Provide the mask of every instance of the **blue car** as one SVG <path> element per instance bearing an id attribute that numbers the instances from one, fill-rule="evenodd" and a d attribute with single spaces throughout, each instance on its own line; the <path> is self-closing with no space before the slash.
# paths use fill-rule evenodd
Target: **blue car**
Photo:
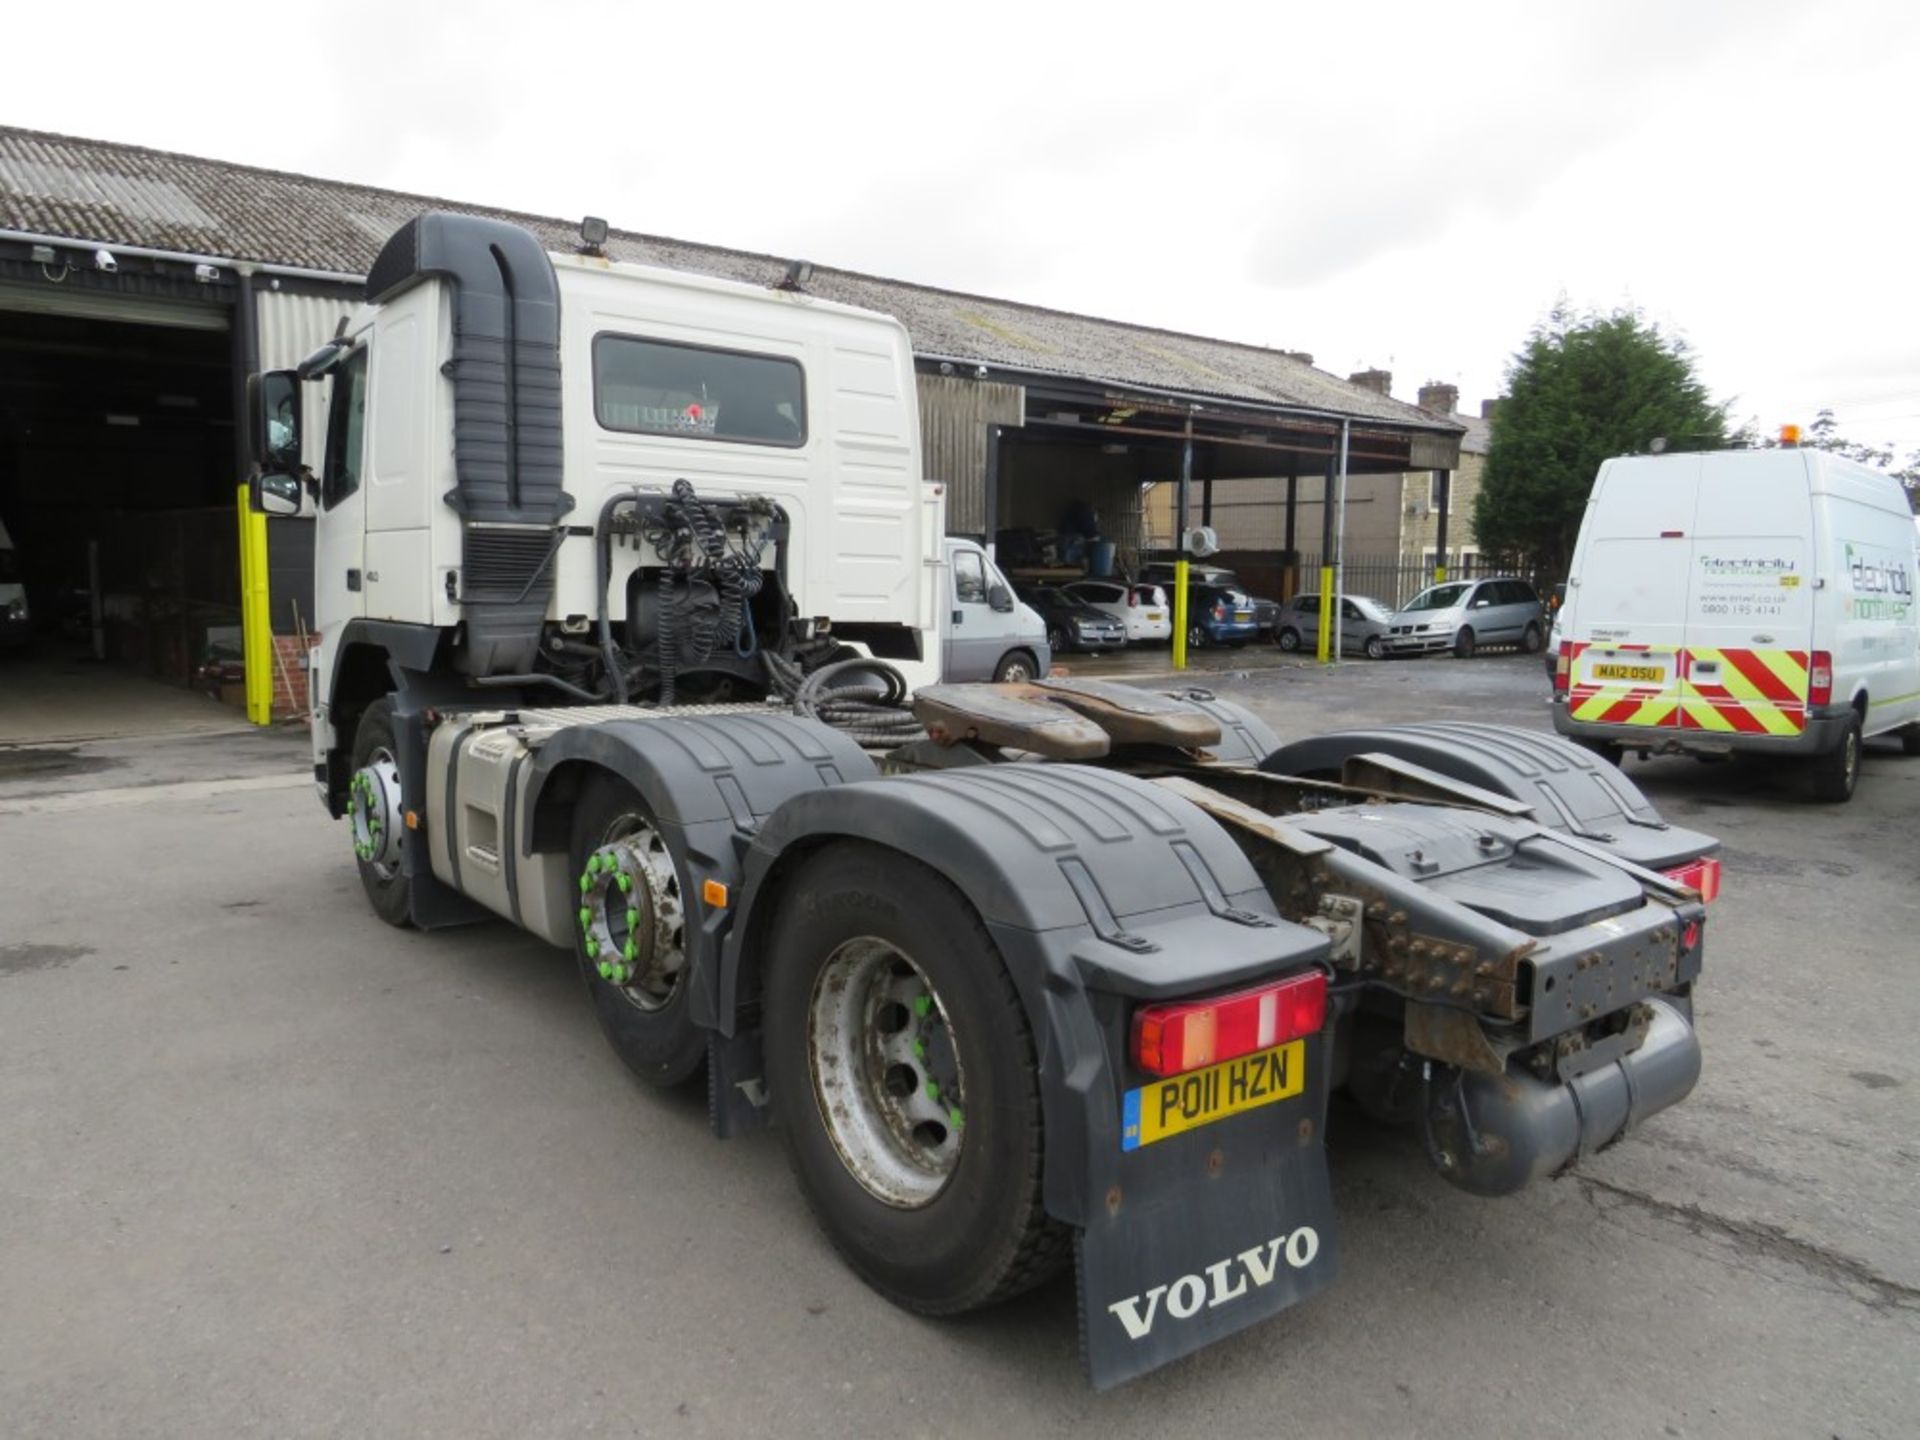
<path id="1" fill-rule="evenodd" d="M 1210 644 L 1242 645 L 1258 637 L 1259 631 L 1255 602 L 1247 593 L 1234 586 L 1189 582 L 1188 644 L 1190 648 L 1203 648 Z"/>

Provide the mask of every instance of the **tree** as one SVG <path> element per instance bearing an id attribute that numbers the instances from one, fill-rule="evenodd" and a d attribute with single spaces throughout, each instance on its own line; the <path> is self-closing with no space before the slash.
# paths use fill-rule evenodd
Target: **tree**
<path id="1" fill-rule="evenodd" d="M 1576 314 L 1562 300 L 1533 332 L 1508 369 L 1508 391 L 1495 417 L 1485 472 L 1474 506 L 1474 526 L 1481 548 L 1554 575 L 1565 574 L 1597 468 L 1606 457 L 1647 451 L 1716 448 L 1727 443 L 1726 407 L 1714 404 L 1696 374 L 1688 347 L 1631 311 Z"/>

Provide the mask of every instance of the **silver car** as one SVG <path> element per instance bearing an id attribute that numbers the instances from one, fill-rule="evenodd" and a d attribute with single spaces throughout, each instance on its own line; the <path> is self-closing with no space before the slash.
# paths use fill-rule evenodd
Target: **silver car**
<path id="1" fill-rule="evenodd" d="M 1538 595 L 1527 582 L 1510 576 L 1447 582 L 1422 591 L 1392 616 L 1387 641 L 1388 653 L 1399 655 L 1447 650 L 1464 659 L 1485 645 L 1516 645 L 1527 654 L 1537 653 L 1543 647 L 1546 630 L 1545 610 Z"/>
<path id="2" fill-rule="evenodd" d="M 1340 651 L 1344 655 L 1362 654 L 1371 659 L 1381 659 L 1386 652 L 1386 641 L 1392 617 L 1389 609 L 1378 600 L 1362 595 L 1341 596 Z M 1280 649 L 1291 652 L 1305 648 L 1317 648 L 1321 597 L 1316 593 L 1298 594 L 1281 607 L 1274 625 L 1273 639 Z"/>

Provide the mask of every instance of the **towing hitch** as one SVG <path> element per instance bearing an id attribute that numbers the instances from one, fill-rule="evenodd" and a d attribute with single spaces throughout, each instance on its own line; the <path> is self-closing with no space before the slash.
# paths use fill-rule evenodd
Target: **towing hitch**
<path id="1" fill-rule="evenodd" d="M 1545 1080 L 1513 1065 L 1497 1076 L 1439 1066 L 1429 1069 L 1423 1120 L 1430 1158 L 1443 1177 L 1468 1192 L 1488 1197 L 1512 1194 L 1539 1178 L 1555 1174 L 1620 1139 L 1630 1128 L 1688 1096 L 1698 1079 L 1701 1062 L 1700 1044 L 1690 1021 L 1669 1001 L 1652 997 L 1643 1002 L 1652 1013 L 1645 1037 L 1637 1048 L 1601 1066 L 1563 1081 Z"/>

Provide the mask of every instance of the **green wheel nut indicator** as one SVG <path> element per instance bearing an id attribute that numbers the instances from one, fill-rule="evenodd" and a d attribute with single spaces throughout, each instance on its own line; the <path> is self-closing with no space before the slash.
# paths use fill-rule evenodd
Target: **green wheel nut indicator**
<path id="1" fill-rule="evenodd" d="M 936 1100 L 939 1098 L 940 1088 L 937 1082 L 930 1080 L 925 1084 L 925 1095 L 931 1100 Z"/>
<path id="2" fill-rule="evenodd" d="M 931 996 L 923 995 L 915 998 L 913 1005 L 915 1015 L 923 1018 L 930 1014 L 932 1007 Z"/>

